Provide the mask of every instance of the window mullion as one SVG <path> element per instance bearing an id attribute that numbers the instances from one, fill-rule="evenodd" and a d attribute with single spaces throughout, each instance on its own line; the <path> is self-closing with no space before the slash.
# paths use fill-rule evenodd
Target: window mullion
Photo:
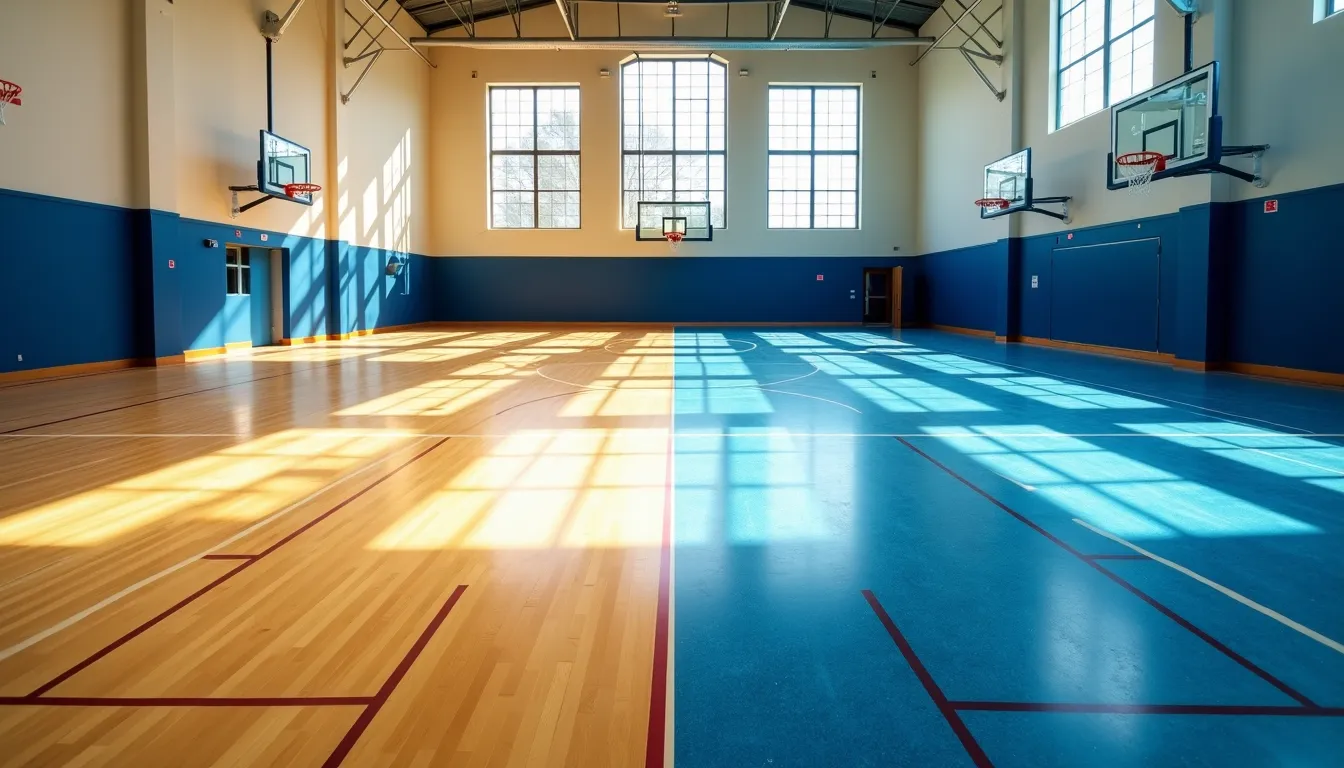
<path id="1" fill-rule="evenodd" d="M 1111 6 L 1112 0 L 1103 0 L 1104 23 L 1102 76 L 1103 80 L 1103 109 L 1110 107 L 1111 103 L 1110 94 L 1111 70 Z"/>

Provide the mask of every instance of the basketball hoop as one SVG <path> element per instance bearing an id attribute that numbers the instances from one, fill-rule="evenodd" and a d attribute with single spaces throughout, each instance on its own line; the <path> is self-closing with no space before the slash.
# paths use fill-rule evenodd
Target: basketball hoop
<path id="1" fill-rule="evenodd" d="M 1002 198 L 982 198 L 976 200 L 974 204 L 986 210 L 1003 210 L 1008 208 L 1011 204 L 1009 200 Z"/>
<path id="2" fill-rule="evenodd" d="M 4 125 L 4 110 L 6 106 L 12 104 L 16 106 L 21 106 L 22 102 L 19 96 L 22 91 L 21 86 L 5 80 L 0 80 L 0 125 Z"/>
<path id="3" fill-rule="evenodd" d="M 1163 171 L 1166 167 L 1166 158 L 1161 152 L 1142 151 L 1123 154 L 1114 159 L 1119 176 L 1125 179 L 1131 191 L 1140 192 L 1146 192 L 1155 172 Z"/>
<path id="4" fill-rule="evenodd" d="M 284 185 L 285 194 L 289 197 L 305 196 L 310 197 L 314 193 L 321 190 L 321 186 L 316 184 L 308 183 L 293 183 Z"/>
<path id="5" fill-rule="evenodd" d="M 669 244 L 671 251 L 676 252 L 684 237 L 684 233 L 678 232 L 665 232 L 665 237 Z"/>

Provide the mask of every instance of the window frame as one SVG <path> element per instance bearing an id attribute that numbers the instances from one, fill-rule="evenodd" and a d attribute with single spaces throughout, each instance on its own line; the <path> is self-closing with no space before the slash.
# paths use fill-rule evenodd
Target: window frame
<path id="1" fill-rule="evenodd" d="M 767 152 L 766 189 L 766 229 L 783 231 L 822 230 L 856 231 L 861 229 L 862 181 L 862 85 L 847 83 L 825 84 L 810 84 L 770 83 L 767 87 L 766 148 Z M 773 190 L 770 185 L 770 158 L 777 155 L 784 156 L 806 156 L 810 158 L 808 226 L 804 227 L 786 226 L 775 227 L 770 224 L 771 214 L 769 196 L 773 191 L 797 191 L 793 190 Z M 816 209 L 817 184 L 816 163 L 818 156 L 851 156 L 855 157 L 855 194 L 854 227 L 832 226 L 820 227 L 816 225 L 817 214 Z M 809 90 L 810 106 L 809 150 L 776 150 L 771 148 L 770 133 L 772 127 L 768 113 L 771 93 L 775 90 Z M 851 90 L 855 92 L 855 148 L 851 150 L 817 150 L 817 121 L 816 96 L 818 90 Z M 850 190 L 820 190 L 846 192 Z"/>
<path id="2" fill-rule="evenodd" d="M 242 246 L 226 245 L 225 279 L 225 288 L 226 296 L 250 296 L 250 273 L 251 267 L 249 250 Z"/>
<path id="3" fill-rule="evenodd" d="M 1115 0 L 1102 0 L 1103 28 L 1102 41 L 1099 47 L 1084 52 L 1081 56 L 1066 67 L 1062 65 L 1063 54 L 1064 16 L 1091 0 L 1053 0 L 1053 41 L 1054 55 L 1052 59 L 1051 97 L 1053 104 L 1052 131 L 1057 131 L 1105 111 L 1113 106 L 1111 95 L 1112 65 L 1112 47 L 1118 40 L 1133 34 L 1150 22 L 1153 26 L 1153 45 L 1154 53 L 1152 79 L 1156 78 L 1156 59 L 1158 6 L 1153 0 L 1153 14 L 1135 22 L 1127 29 L 1115 34 L 1112 29 L 1112 5 Z M 1102 105 L 1097 111 L 1086 113 L 1067 123 L 1062 122 L 1064 103 L 1062 96 L 1065 72 L 1072 68 L 1086 65 L 1087 60 L 1097 53 L 1101 53 Z M 1126 99 L 1143 91 L 1133 90 Z"/>
<path id="4" fill-rule="evenodd" d="M 582 124 L 583 116 L 581 86 L 574 84 L 491 83 L 486 86 L 487 191 L 487 228 L 491 230 L 555 230 L 560 231 L 582 229 L 583 212 L 582 195 Z M 494 209 L 496 192 L 527 192 L 527 190 L 496 190 L 493 185 L 494 179 L 494 158 L 500 156 L 532 157 L 532 226 L 500 226 L 495 224 Z M 538 105 L 537 95 L 541 91 L 564 91 L 573 90 L 579 97 L 578 150 L 539 150 Z M 496 90 L 528 90 L 532 92 L 532 150 L 515 149 L 495 150 L 494 145 L 494 121 L 493 98 Z M 541 189 L 539 168 L 541 156 L 572 156 L 578 160 L 578 188 L 571 190 L 561 190 Z M 541 192 L 554 192 L 573 193 L 578 196 L 578 220 L 574 227 L 542 226 L 540 212 L 540 196 Z"/>
<path id="5" fill-rule="evenodd" d="M 726 230 L 728 226 L 728 113 L 729 95 L 728 61 L 716 55 L 675 55 L 641 56 L 637 54 L 620 63 L 618 71 L 619 153 L 620 193 L 618 208 L 618 219 L 621 231 L 638 230 L 638 215 L 636 206 L 634 226 L 627 226 L 626 195 L 637 190 L 640 195 L 638 202 L 699 202 L 691 200 L 677 200 L 677 192 L 698 192 L 702 190 L 677 190 L 676 159 L 681 156 L 706 156 L 704 202 L 711 202 L 710 221 L 714 231 Z M 633 65 L 666 61 L 673 65 L 673 97 L 671 133 L 672 148 L 667 150 L 627 149 L 625 145 L 626 135 L 625 88 L 627 68 Z M 710 149 L 713 108 L 713 99 L 706 95 L 705 150 L 677 150 L 677 115 L 676 104 L 678 89 L 676 67 L 677 63 L 698 61 L 717 66 L 722 70 L 723 90 L 723 149 Z M 626 187 L 626 159 L 632 156 L 641 157 L 639 165 L 644 168 L 643 156 L 664 155 L 671 159 L 672 187 L 669 201 L 644 199 L 645 189 L 631 190 Z M 715 156 L 722 157 L 723 185 L 722 190 L 711 188 L 713 173 L 709 158 Z M 722 223 L 714 223 L 712 193 L 722 193 Z M 637 130 L 640 137 L 644 135 L 644 114 L 640 110 Z M 641 71 L 639 88 L 643 88 Z"/>

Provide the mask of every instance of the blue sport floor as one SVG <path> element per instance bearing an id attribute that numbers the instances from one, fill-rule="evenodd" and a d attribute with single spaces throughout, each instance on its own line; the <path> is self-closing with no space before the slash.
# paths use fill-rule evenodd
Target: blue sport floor
<path id="1" fill-rule="evenodd" d="M 1344 766 L 1344 391 L 1228 375 L 1189 373 L 1155 365 L 926 331 L 679 328 L 676 341 L 672 634 L 675 764 L 700 768 L 764 766 Z"/>

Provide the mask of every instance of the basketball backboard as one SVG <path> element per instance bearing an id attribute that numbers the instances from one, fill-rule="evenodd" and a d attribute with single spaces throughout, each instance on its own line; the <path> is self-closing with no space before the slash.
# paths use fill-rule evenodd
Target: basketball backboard
<path id="1" fill-rule="evenodd" d="M 637 202 L 638 222 L 635 232 L 637 241 L 650 240 L 665 241 L 669 233 L 680 233 L 683 241 L 712 241 L 712 225 L 710 217 L 710 203 L 706 201 L 664 202 Z"/>
<path id="2" fill-rule="evenodd" d="M 1008 200 L 1008 207 L 992 209 L 982 208 L 982 219 L 1013 212 L 1031 205 L 1031 149 L 1027 148 L 985 166 L 983 198 Z"/>
<path id="3" fill-rule="evenodd" d="M 308 205 L 312 205 L 312 196 L 308 194 L 290 196 L 285 193 L 285 184 L 311 183 L 311 154 L 307 148 L 264 130 L 261 130 L 261 158 L 258 165 L 258 187 L 261 192 Z"/>
<path id="4" fill-rule="evenodd" d="M 1218 163 L 1220 156 L 1217 115 L 1218 68 L 1215 62 L 1187 73 L 1116 105 L 1112 110 L 1111 152 L 1109 181 L 1113 189 L 1126 184 L 1114 182 L 1122 176 L 1115 166 L 1115 157 L 1138 152 L 1158 152 L 1166 158 L 1164 170 L 1154 174 L 1154 178 L 1183 174 L 1209 163 Z"/>

